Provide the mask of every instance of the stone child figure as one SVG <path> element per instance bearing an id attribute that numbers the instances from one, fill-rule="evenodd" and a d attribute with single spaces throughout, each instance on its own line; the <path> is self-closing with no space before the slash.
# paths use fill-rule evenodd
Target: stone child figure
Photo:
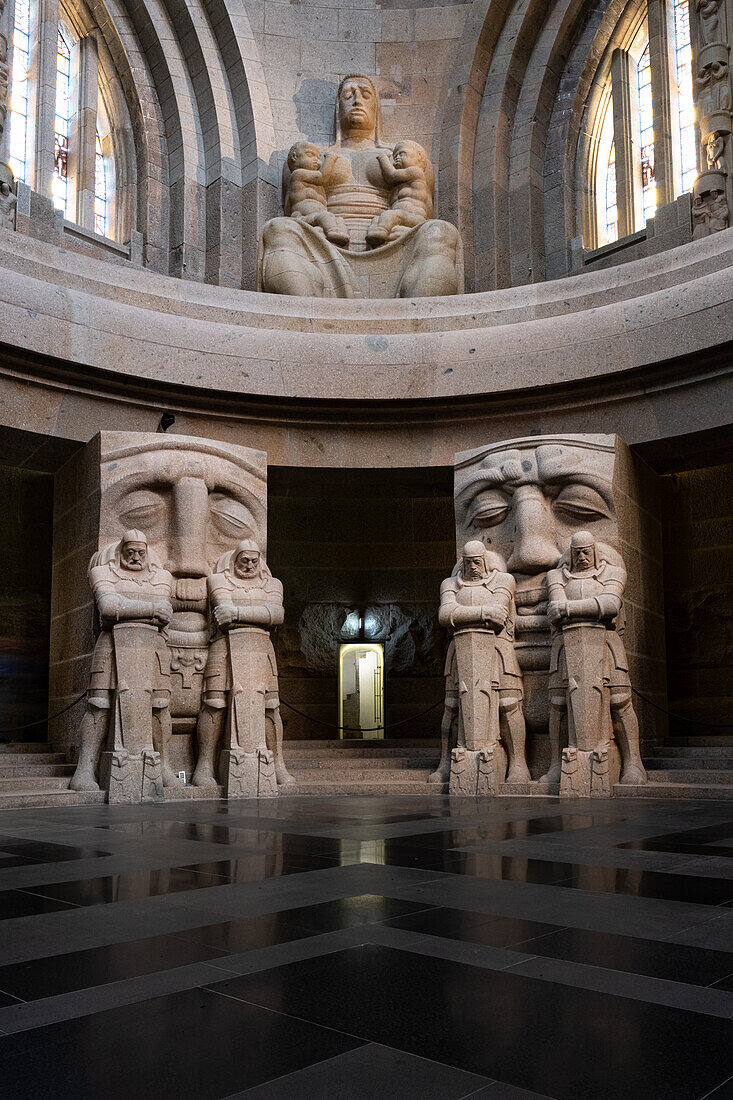
<path id="1" fill-rule="evenodd" d="M 402 141 L 395 145 L 391 158 L 384 151 L 376 155 L 385 182 L 390 189 L 390 208 L 374 219 L 366 234 L 366 242 L 369 247 L 377 247 L 426 221 L 430 215 L 431 191 L 427 178 L 427 154 L 420 145 L 412 141 Z"/>
<path id="2" fill-rule="evenodd" d="M 275 779 L 279 785 L 295 782 L 285 768 L 282 756 L 282 722 L 280 716 L 276 659 L 269 632 L 284 621 L 282 584 L 272 576 L 256 541 L 246 539 L 220 558 L 207 582 L 212 624 L 212 638 L 204 678 L 203 704 L 198 725 L 199 756 L 192 781 L 194 785 L 203 786 L 215 783 L 215 757 L 224 729 L 228 703 L 230 726 L 237 723 L 239 712 L 232 714 L 237 700 L 232 698 L 235 680 L 250 677 L 250 694 L 261 692 L 262 714 L 254 713 L 253 720 L 262 731 L 262 740 L 256 745 L 241 745 L 232 732 L 233 743 L 246 751 L 261 751 L 267 742 L 274 757 Z M 242 635 L 240 648 L 246 669 L 233 668 L 232 637 Z M 260 706 L 251 698 L 243 701 L 246 707 Z"/>
<path id="3" fill-rule="evenodd" d="M 452 633 L 446 664 L 446 711 L 443 723 L 443 752 L 438 771 L 430 779 L 435 781 L 448 779 L 448 738 L 454 713 L 458 715 L 458 734 L 454 760 L 465 750 L 475 753 L 492 748 L 501 738 L 508 754 L 507 782 L 530 782 L 530 777 L 525 758 L 525 726 L 522 708 L 523 690 L 521 672 L 515 655 L 513 642 L 515 611 L 514 602 L 515 582 L 499 556 L 487 550 L 480 541 L 469 541 L 453 573 L 441 586 L 439 622 Z"/>
<path id="4" fill-rule="evenodd" d="M 549 685 L 550 699 L 550 739 L 553 749 L 553 779 L 560 779 L 558 761 L 561 720 L 568 713 L 568 733 L 570 756 L 589 752 L 598 761 L 607 749 L 614 732 L 620 750 L 622 767 L 621 782 L 627 784 L 646 783 L 646 773 L 640 756 L 638 722 L 633 708 L 628 663 L 622 638 L 617 627 L 622 620 L 623 600 L 627 574 L 620 556 L 585 530 L 572 535 L 570 549 L 547 574 L 548 614 L 553 630 Z M 592 629 L 583 631 L 577 628 L 584 626 Z M 566 764 L 570 757 L 565 749 Z"/>
<path id="5" fill-rule="evenodd" d="M 0 164 L 0 228 L 13 230 L 15 226 L 17 199 L 14 189 L 14 180 L 12 172 L 7 165 Z"/>
<path id="6" fill-rule="evenodd" d="M 349 232 L 343 220 L 327 210 L 326 188 L 337 160 L 333 153 L 325 153 L 321 165 L 321 152 L 316 145 L 303 141 L 293 145 L 288 153 L 287 163 L 290 173 L 285 196 L 284 209 L 285 215 L 301 220 L 312 226 L 322 229 L 327 239 L 338 246 L 349 247 Z"/>
<path id="7" fill-rule="evenodd" d="M 161 756 L 163 785 L 171 786 L 180 784 L 167 762 L 167 747 L 170 734 L 170 673 L 167 643 L 161 632 L 172 619 L 171 595 L 172 577 L 149 553 L 146 536 L 140 531 L 128 530 L 121 539 L 92 556 L 88 574 L 102 628 L 94 649 L 85 713 L 80 729 L 81 747 L 77 766 L 70 788 L 79 791 L 99 791 L 99 757 L 109 730 L 113 706 L 115 714 L 115 748 L 132 754 L 154 748 Z M 149 640 L 145 632 L 133 641 L 132 653 L 116 652 L 124 639 L 118 628 L 131 623 L 154 629 Z M 145 739 L 146 709 L 152 707 L 152 745 L 134 742 Z M 141 706 L 125 705 L 122 695 L 133 696 L 144 696 Z"/>

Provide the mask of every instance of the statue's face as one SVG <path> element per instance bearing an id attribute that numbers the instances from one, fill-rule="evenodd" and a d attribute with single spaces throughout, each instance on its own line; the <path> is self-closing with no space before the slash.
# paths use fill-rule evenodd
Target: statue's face
<path id="1" fill-rule="evenodd" d="M 119 458 L 114 449 L 105 453 L 102 471 L 102 535 L 114 538 L 133 528 L 145 531 L 149 544 L 164 565 L 177 579 L 205 579 L 218 558 L 246 538 L 258 539 L 266 529 L 266 489 L 264 473 L 248 465 L 245 458 L 239 463 L 207 450 L 205 444 L 192 439 L 190 449 L 184 446 L 179 450 L 160 448 L 134 453 L 134 435 L 129 446 L 120 432 Z"/>
<path id="2" fill-rule="evenodd" d="M 499 553 L 517 580 L 517 591 L 537 592 L 538 603 L 544 575 L 570 547 L 570 540 L 576 531 L 589 530 L 597 541 L 616 543 L 618 535 L 612 492 L 615 451 L 600 444 L 570 440 L 544 443 L 521 440 L 503 450 L 469 456 L 460 462 L 456 472 L 456 511 L 459 543 L 479 538 L 488 548 Z"/>
<path id="3" fill-rule="evenodd" d="M 260 555 L 255 551 L 241 551 L 236 557 L 234 563 L 234 572 L 236 576 L 242 579 L 251 578 L 256 576 L 258 571 Z"/>
<path id="4" fill-rule="evenodd" d="M 471 580 L 478 580 L 486 575 L 485 562 L 483 556 L 463 556 L 463 562 L 462 571 L 464 579 Z"/>
<path id="5" fill-rule="evenodd" d="M 146 567 L 147 561 L 147 547 L 144 543 L 136 542 L 127 542 L 122 545 L 120 552 L 120 561 L 123 568 L 129 571 L 142 571 Z"/>
<path id="6" fill-rule="evenodd" d="M 374 132 L 376 124 L 377 105 L 374 90 L 368 81 L 357 78 L 352 78 L 344 83 L 339 95 L 339 118 L 342 130 L 346 132 L 353 129 Z"/>
<path id="7" fill-rule="evenodd" d="M 590 546 L 586 547 L 573 547 L 571 550 L 571 564 L 574 572 L 580 572 L 592 569 L 595 564 L 595 554 L 594 547 Z"/>

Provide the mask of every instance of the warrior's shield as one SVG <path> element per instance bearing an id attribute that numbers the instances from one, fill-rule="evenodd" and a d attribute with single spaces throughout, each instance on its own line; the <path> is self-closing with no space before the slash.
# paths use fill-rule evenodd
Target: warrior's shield
<path id="1" fill-rule="evenodd" d="M 499 736 L 498 690 L 494 690 L 494 685 L 498 685 L 498 658 L 495 633 L 487 631 L 467 631 L 455 633 L 454 637 L 462 724 L 465 737 L 465 749 L 472 751 L 481 750 L 496 742 Z"/>
<path id="2" fill-rule="evenodd" d="M 152 748 L 152 707 L 158 632 L 156 626 L 135 622 L 117 623 L 113 629 L 117 684 L 115 703 L 113 748 L 117 751 L 123 749 L 133 755 Z"/>
<path id="3" fill-rule="evenodd" d="M 232 748 L 239 747 L 247 753 L 253 753 L 266 746 L 265 702 L 268 683 L 269 661 L 269 636 L 262 631 L 245 628 L 229 630 L 228 640 L 232 679 L 232 690 L 230 712 L 230 744 Z"/>
<path id="4" fill-rule="evenodd" d="M 563 626 L 563 639 L 568 681 L 567 691 L 569 730 L 569 742 L 582 752 L 595 750 L 604 737 L 604 701 L 603 664 L 606 630 L 603 624 L 576 622 Z"/>

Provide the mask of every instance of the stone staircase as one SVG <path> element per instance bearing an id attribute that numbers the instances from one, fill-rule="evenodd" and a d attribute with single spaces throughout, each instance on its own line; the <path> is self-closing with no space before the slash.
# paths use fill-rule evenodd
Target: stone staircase
<path id="1" fill-rule="evenodd" d="M 74 771 L 73 765 L 67 764 L 63 753 L 54 753 L 47 742 L 1 742 L 0 747 L 0 808 L 15 808 L 39 806 L 74 805 L 105 801 L 103 792 L 80 793 L 69 790 L 69 783 Z"/>
<path id="2" fill-rule="evenodd" d="M 296 787 L 281 788 L 281 793 L 291 795 L 426 795 L 443 793 L 444 786 L 428 784 L 428 776 L 439 764 L 440 746 L 436 739 L 394 739 L 380 740 L 344 739 L 285 742 L 284 749 L 286 764 L 297 783 Z"/>
<path id="3" fill-rule="evenodd" d="M 671 736 L 660 746 L 653 748 L 644 760 L 650 782 L 642 787 L 625 787 L 618 784 L 614 789 L 614 794 L 622 797 L 724 799 L 733 799 L 733 735 L 714 735 L 710 736 Z"/>

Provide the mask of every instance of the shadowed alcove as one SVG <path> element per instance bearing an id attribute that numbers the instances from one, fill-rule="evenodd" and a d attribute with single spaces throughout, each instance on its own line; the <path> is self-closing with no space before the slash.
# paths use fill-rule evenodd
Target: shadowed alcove
<path id="1" fill-rule="evenodd" d="M 385 654 L 385 738 L 439 736 L 441 706 L 422 719 L 401 725 L 391 734 L 389 725 L 421 712 L 442 698 L 445 642 L 436 620 L 440 585 L 455 564 L 452 468 L 404 469 L 313 469 L 268 467 L 268 564 L 284 586 L 286 620 L 275 639 L 282 699 L 331 727 L 312 723 L 283 706 L 286 740 L 337 738 L 339 646 L 358 640 L 383 643 Z"/>

